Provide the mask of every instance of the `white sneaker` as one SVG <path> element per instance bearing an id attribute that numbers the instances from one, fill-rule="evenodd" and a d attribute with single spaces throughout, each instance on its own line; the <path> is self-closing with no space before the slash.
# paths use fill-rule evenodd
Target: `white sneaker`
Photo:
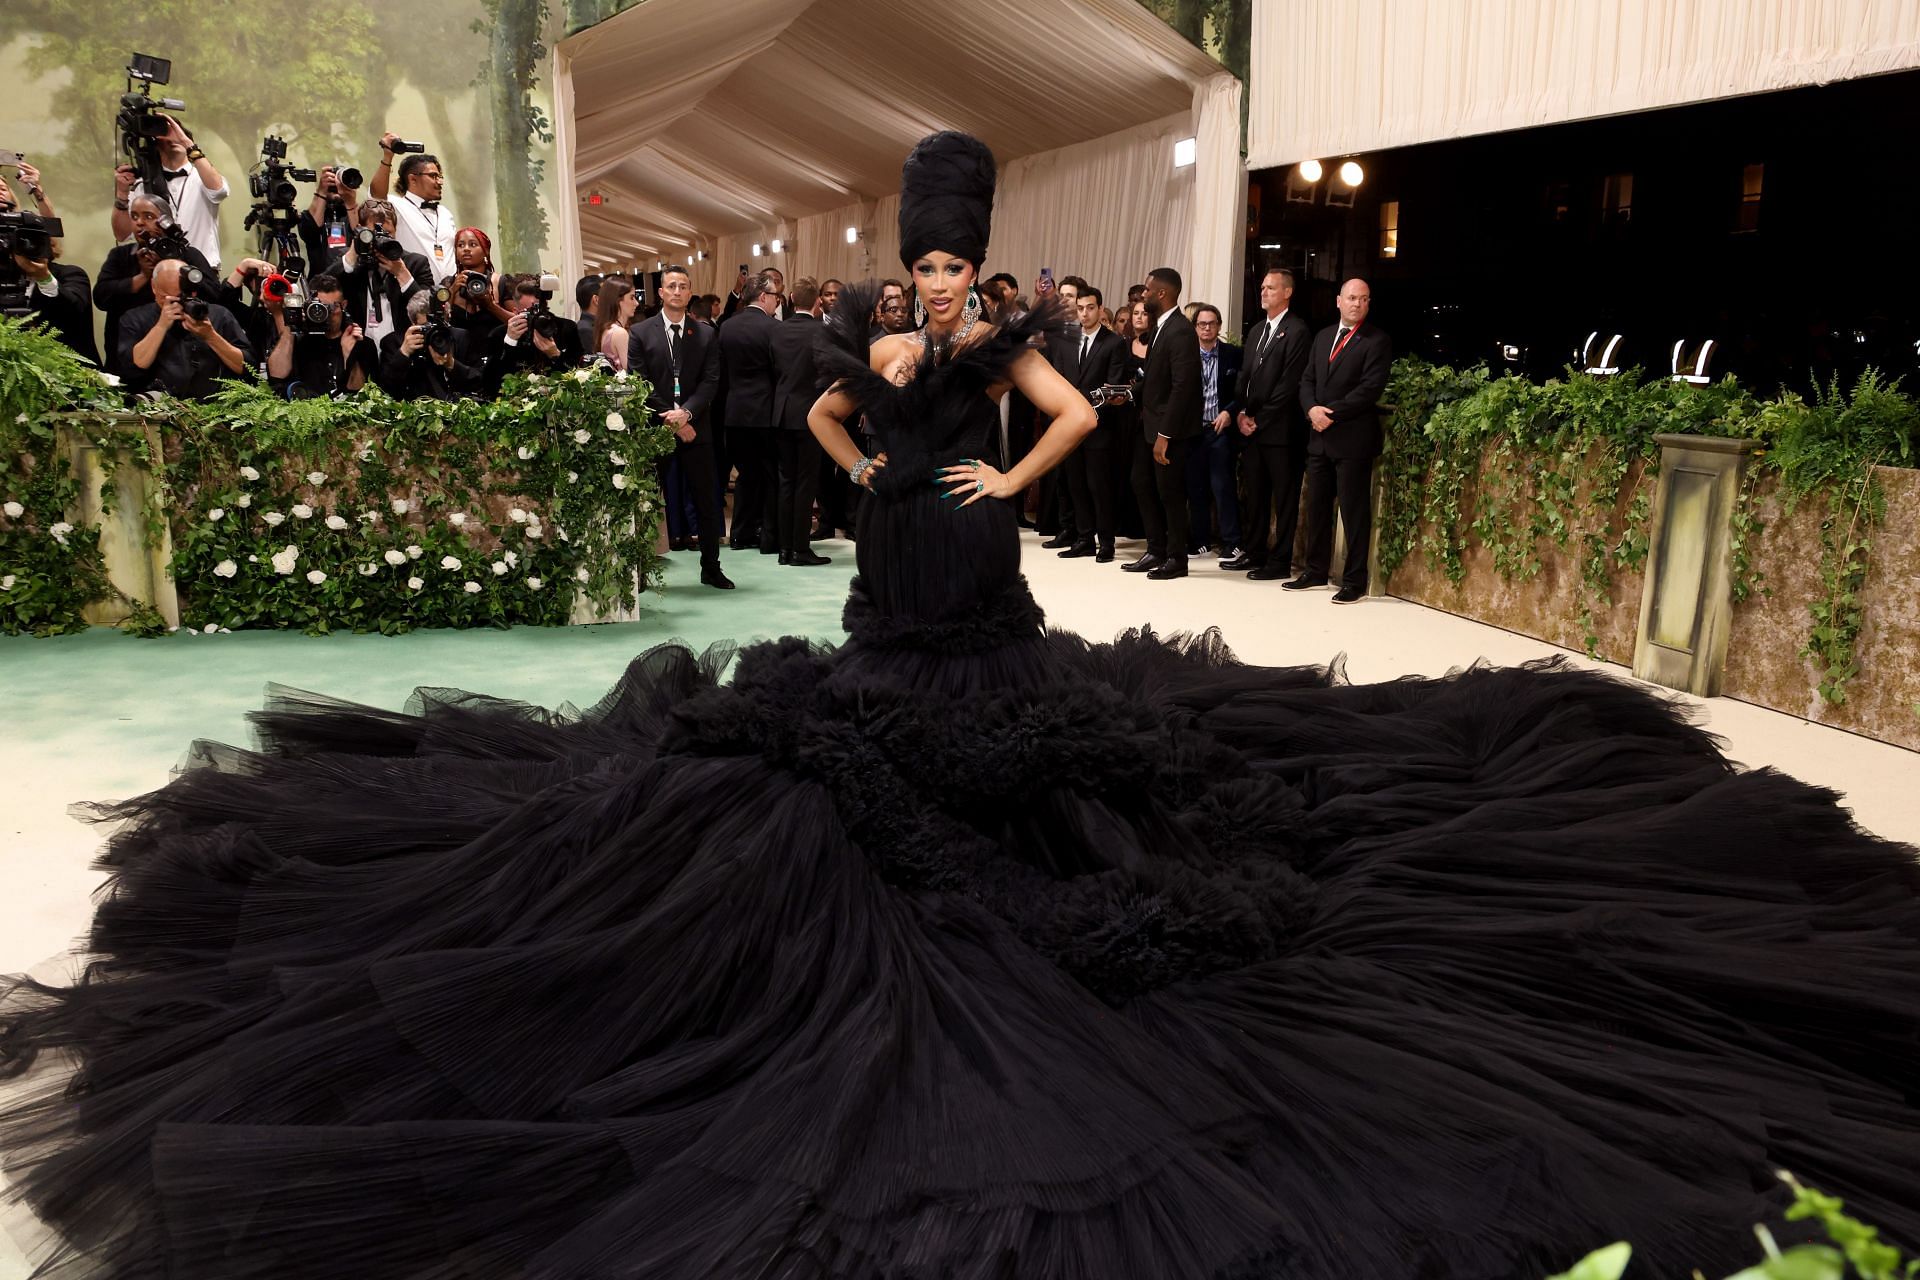
<path id="1" fill-rule="evenodd" d="M 1211 554 L 1211 548 L 1206 544 L 1201 544 L 1197 548 L 1191 555 L 1192 558 L 1200 558 Z"/>
<path id="2" fill-rule="evenodd" d="M 1243 553 L 1239 547 L 1232 547 L 1222 551 L 1219 556 L 1219 560 L 1223 563 L 1240 557 Z"/>

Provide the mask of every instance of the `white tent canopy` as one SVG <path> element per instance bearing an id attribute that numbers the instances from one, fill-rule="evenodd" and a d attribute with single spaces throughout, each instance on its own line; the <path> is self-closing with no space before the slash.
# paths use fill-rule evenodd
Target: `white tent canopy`
<path id="1" fill-rule="evenodd" d="M 1227 303 L 1234 294 L 1244 181 L 1239 148 L 1239 83 L 1133 0 L 948 0 L 938 5 L 879 0 L 647 0 L 562 42 L 554 55 L 558 148 L 576 198 L 560 218 L 568 270 L 694 260 L 696 288 L 723 291 L 741 262 L 778 265 L 789 274 L 851 279 L 900 274 L 895 223 L 900 164 L 918 138 L 947 127 L 976 134 L 994 150 L 1002 170 L 988 270 L 1010 270 L 1025 283 L 1043 266 L 1084 275 L 1112 293 L 1159 265 L 1174 265 L 1194 278 L 1186 293 Z M 1175 168 L 1175 142 L 1196 137 L 1198 163 Z M 602 193 L 605 204 L 584 206 L 589 191 Z"/>

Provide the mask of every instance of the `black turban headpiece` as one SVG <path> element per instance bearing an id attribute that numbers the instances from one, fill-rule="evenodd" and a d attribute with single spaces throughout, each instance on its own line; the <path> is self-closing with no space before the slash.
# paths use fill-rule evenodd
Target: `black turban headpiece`
<path id="1" fill-rule="evenodd" d="M 907 266 L 930 252 L 943 252 L 971 262 L 977 269 L 986 259 L 996 178 L 995 158 L 985 144 L 968 134 L 947 130 L 926 137 L 917 144 L 903 165 L 899 225 L 902 263 Z"/>

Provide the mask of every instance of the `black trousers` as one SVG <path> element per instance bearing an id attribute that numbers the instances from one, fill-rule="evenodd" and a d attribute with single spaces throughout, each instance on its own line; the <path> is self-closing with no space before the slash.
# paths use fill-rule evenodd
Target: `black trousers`
<path id="1" fill-rule="evenodd" d="M 716 477 L 716 453 L 711 441 L 697 438 L 693 443 L 677 442 L 673 458 L 680 466 L 686 485 L 690 490 L 698 522 L 700 555 L 703 570 L 719 568 L 721 547 L 724 533 L 719 486 Z"/>
<path id="2" fill-rule="evenodd" d="M 1073 497 L 1070 481 L 1063 466 L 1043 476 L 1039 482 L 1039 496 L 1036 531 L 1047 535 L 1064 534 L 1070 537 L 1084 536 L 1086 532 L 1080 528 L 1080 520 Z"/>
<path id="3" fill-rule="evenodd" d="M 1116 503 L 1117 467 L 1114 459 L 1116 428 L 1103 422 L 1094 429 L 1068 457 L 1062 467 L 1071 492 L 1076 542 L 1111 548 L 1116 536 Z"/>
<path id="4" fill-rule="evenodd" d="M 1255 437 L 1242 454 L 1242 465 L 1248 481 L 1249 509 L 1243 521 L 1243 548 L 1250 561 L 1258 565 L 1278 565 L 1283 571 L 1291 569 L 1299 524 L 1301 491 L 1306 461 L 1301 451 L 1282 442 L 1269 445 Z M 1269 520 L 1272 524 L 1271 543 L 1269 539 Z"/>
<path id="5" fill-rule="evenodd" d="M 1173 555 L 1185 558 L 1189 544 L 1190 516 L 1186 491 L 1186 462 L 1188 451 L 1183 440 L 1168 440 L 1167 462 L 1164 466 L 1153 458 L 1153 443 L 1143 429 L 1135 433 L 1132 485 L 1145 529 L 1148 553 L 1157 556 Z"/>
<path id="6" fill-rule="evenodd" d="M 1344 528 L 1347 552 L 1340 587 L 1364 593 L 1368 586 L 1368 554 L 1372 519 L 1370 483 L 1374 457 L 1336 457 L 1310 452 L 1306 460 L 1307 547 L 1305 573 L 1311 577 L 1328 578 L 1334 532 L 1334 504 L 1337 498 L 1340 521 Z"/>
<path id="7" fill-rule="evenodd" d="M 776 525 L 779 550 L 784 554 L 809 552 L 813 504 L 819 481 L 822 450 L 810 430 L 783 429 L 774 429 L 777 473 Z"/>
<path id="8" fill-rule="evenodd" d="M 739 474 L 734 493 L 733 530 L 732 545 L 737 548 L 768 547 L 777 543 L 777 477 L 778 455 L 775 429 L 731 426 L 727 432 L 731 461 Z"/>
<path id="9" fill-rule="evenodd" d="M 821 511 L 821 527 L 831 537 L 839 531 L 852 529 L 852 485 L 846 476 L 815 441 L 817 456 L 818 495 Z"/>

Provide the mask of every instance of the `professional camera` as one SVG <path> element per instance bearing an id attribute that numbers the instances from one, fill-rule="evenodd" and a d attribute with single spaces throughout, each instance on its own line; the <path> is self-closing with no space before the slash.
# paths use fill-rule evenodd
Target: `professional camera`
<path id="1" fill-rule="evenodd" d="M 166 226 L 159 232 L 138 237 L 139 246 L 153 253 L 157 262 L 173 259 L 186 260 L 190 248 L 184 230 L 175 222 Z"/>
<path id="2" fill-rule="evenodd" d="M 389 234 L 364 226 L 355 232 L 356 254 L 371 253 L 390 262 L 395 262 L 404 258 L 404 249 L 400 242 Z"/>
<path id="3" fill-rule="evenodd" d="M 453 349 L 454 332 L 449 309 L 453 294 L 446 285 L 434 287 L 421 327 L 423 339 L 430 350 L 441 355 L 449 354 Z"/>
<path id="4" fill-rule="evenodd" d="M 472 302 L 484 302 L 493 296 L 494 287 L 491 279 L 485 272 L 467 271 L 462 273 L 460 285 L 460 293 Z"/>
<path id="5" fill-rule="evenodd" d="M 574 322 L 554 314 L 550 308 L 551 300 L 560 287 L 559 277 L 551 273 L 545 273 L 540 276 L 536 296 L 539 300 L 527 312 L 530 330 L 554 342 L 566 328 L 573 326 Z"/>
<path id="6" fill-rule="evenodd" d="M 362 187 L 364 179 L 362 173 L 359 169 L 336 161 L 331 167 L 334 169 L 336 179 L 341 187 L 357 191 Z"/>
<path id="7" fill-rule="evenodd" d="M 412 142 L 396 139 L 392 145 L 392 153 L 396 155 L 409 153 L 418 154 L 425 152 L 425 144 L 421 142 Z"/>
<path id="8" fill-rule="evenodd" d="M 263 237 L 291 228 L 297 223 L 298 190 L 295 182 L 315 182 L 318 176 L 313 169 L 293 166 L 286 161 L 287 145 L 280 137 L 269 135 L 263 138 L 260 161 L 249 174 L 250 191 L 255 203 L 244 224 L 247 229 L 263 227 Z"/>
<path id="9" fill-rule="evenodd" d="M 202 296 L 203 290 L 209 287 L 206 274 L 196 267 L 187 266 L 181 269 L 178 296 L 183 313 L 189 318 L 197 322 L 205 321 L 209 313 L 208 303 Z"/>
<path id="10" fill-rule="evenodd" d="M 151 96 L 153 86 L 170 83 L 171 61 L 135 52 L 127 69 L 127 90 L 121 97 L 116 122 L 122 149 L 135 169 L 145 190 L 160 191 L 165 189 L 158 143 L 170 132 L 169 124 L 162 111 L 183 111 L 186 105 L 178 99 Z"/>
<path id="11" fill-rule="evenodd" d="M 51 240 L 64 234 L 60 219 L 50 219 L 33 212 L 0 212 L 0 316 L 21 319 L 34 314 L 30 293 L 30 282 L 14 261 L 14 254 L 37 260 L 49 260 L 51 255 Z"/>

